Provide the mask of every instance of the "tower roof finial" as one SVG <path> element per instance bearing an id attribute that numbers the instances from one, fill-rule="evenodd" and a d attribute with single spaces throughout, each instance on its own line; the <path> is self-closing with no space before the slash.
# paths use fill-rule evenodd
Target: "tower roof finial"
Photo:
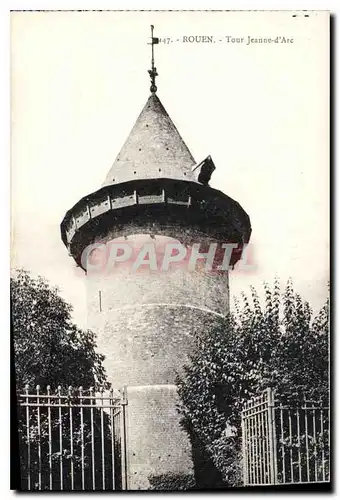
<path id="1" fill-rule="evenodd" d="M 148 70 L 151 79 L 151 83 L 150 90 L 153 94 L 157 92 L 157 87 L 155 83 L 156 76 L 158 76 L 157 70 L 154 64 L 154 45 L 159 43 L 159 38 L 155 38 L 153 35 L 154 26 L 152 24 L 151 26 L 151 43 L 149 43 L 151 46 L 152 53 L 151 62 L 151 70 Z"/>

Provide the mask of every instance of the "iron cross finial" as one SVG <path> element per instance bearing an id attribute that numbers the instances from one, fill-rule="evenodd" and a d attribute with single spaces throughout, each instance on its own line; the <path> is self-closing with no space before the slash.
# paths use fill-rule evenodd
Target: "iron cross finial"
<path id="1" fill-rule="evenodd" d="M 152 53 L 151 64 L 151 70 L 147 70 L 150 76 L 151 82 L 150 90 L 152 93 L 156 93 L 157 89 L 157 87 L 155 83 L 156 76 L 158 76 L 157 70 L 154 64 L 154 45 L 159 43 L 159 39 L 154 37 L 153 34 L 154 27 L 155 26 L 151 25 L 151 43 L 148 44 L 151 44 Z"/>

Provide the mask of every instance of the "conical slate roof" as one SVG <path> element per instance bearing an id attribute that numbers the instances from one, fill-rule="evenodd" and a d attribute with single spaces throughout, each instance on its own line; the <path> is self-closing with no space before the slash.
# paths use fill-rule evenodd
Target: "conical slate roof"
<path id="1" fill-rule="evenodd" d="M 156 94 L 151 94 L 125 143 L 109 172 L 103 185 L 118 184 L 136 179 L 167 178 L 193 181 L 197 181 L 191 168 L 196 164 L 194 159 Z"/>

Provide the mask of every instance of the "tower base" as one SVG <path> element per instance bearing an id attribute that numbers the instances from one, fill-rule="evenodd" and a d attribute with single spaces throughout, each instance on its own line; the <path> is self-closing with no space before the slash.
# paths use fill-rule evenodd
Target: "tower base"
<path id="1" fill-rule="evenodd" d="M 194 486 L 194 473 L 190 440 L 187 434 L 180 425 L 180 415 L 176 408 L 178 401 L 177 389 L 175 385 L 150 385 L 144 386 L 127 387 L 126 393 L 127 397 L 126 418 L 127 464 L 127 490 L 175 490 L 188 489 Z"/>

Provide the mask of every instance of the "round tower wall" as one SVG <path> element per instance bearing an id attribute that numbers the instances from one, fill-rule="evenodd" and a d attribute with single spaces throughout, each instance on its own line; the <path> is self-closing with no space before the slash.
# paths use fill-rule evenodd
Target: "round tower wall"
<path id="1" fill-rule="evenodd" d="M 215 319 L 227 313 L 229 306 L 229 289 L 227 272 L 220 274 L 205 272 L 203 262 L 190 272 L 186 266 L 167 271 L 152 271 L 146 264 L 134 273 L 129 266 L 117 265 L 108 272 L 87 273 L 88 326 L 97 334 L 98 351 L 105 355 L 104 364 L 110 381 L 115 388 L 127 387 L 127 473 L 129 489 L 147 489 L 160 478 L 182 477 L 184 481 L 193 476 L 193 465 L 189 438 L 181 426 L 179 413 L 176 409 L 178 398 L 175 386 L 177 375 L 181 373 L 184 365 L 190 362 L 189 357 L 195 347 L 194 337 L 210 330 Z M 157 236 L 151 239 L 149 235 L 124 240 L 139 247 L 144 243 L 155 242 L 156 247 L 161 247 L 166 239 Z"/>
<path id="2" fill-rule="evenodd" d="M 187 360 L 187 355 L 192 351 L 194 335 L 207 330 L 216 316 L 225 315 L 229 308 L 229 288 L 227 271 L 221 274 L 205 271 L 203 258 L 195 270 L 189 271 L 187 265 L 166 271 L 151 270 L 146 263 L 134 272 L 131 265 L 118 264 L 107 272 L 89 273 L 87 277 L 88 323 L 89 328 L 96 332 L 99 351 L 105 354 L 105 365 L 110 381 L 118 388 L 124 385 L 166 384 L 175 382 L 176 374 Z M 138 246 L 144 241 L 149 244 L 151 240 L 160 246 L 164 241 L 163 237 L 150 238 L 150 235 L 138 239 Z M 136 239 L 127 237 L 126 241 L 136 245 Z"/>

